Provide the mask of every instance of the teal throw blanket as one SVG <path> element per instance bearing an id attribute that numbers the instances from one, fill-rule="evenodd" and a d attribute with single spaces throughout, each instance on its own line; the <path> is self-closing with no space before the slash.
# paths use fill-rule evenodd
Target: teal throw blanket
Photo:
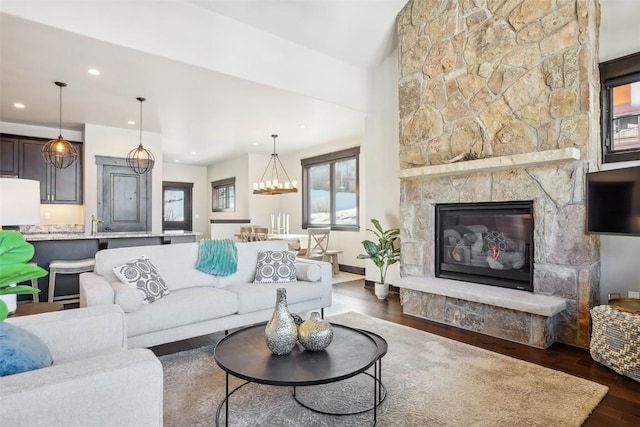
<path id="1" fill-rule="evenodd" d="M 198 261 L 196 267 L 197 269 L 206 273 L 214 275 L 227 276 L 237 272 L 237 248 L 235 242 L 231 239 L 222 239 L 212 240 L 204 239 L 199 241 L 199 252 Z"/>

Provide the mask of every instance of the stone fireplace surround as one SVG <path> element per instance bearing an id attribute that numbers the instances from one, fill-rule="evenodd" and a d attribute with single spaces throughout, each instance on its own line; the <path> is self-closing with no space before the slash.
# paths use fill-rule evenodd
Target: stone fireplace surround
<path id="1" fill-rule="evenodd" d="M 569 305 L 566 299 L 550 295 L 544 295 L 539 283 L 534 289 L 534 293 L 486 285 L 419 275 L 410 275 L 399 279 L 404 313 L 544 349 L 557 340 L 563 313 Z M 421 218 L 407 217 L 409 223 L 419 222 L 430 237 L 428 247 L 424 252 L 410 245 L 403 245 L 403 249 L 417 250 L 421 258 L 427 257 L 428 271 L 435 272 L 435 204 L 454 200 L 458 203 L 483 201 L 483 197 L 491 198 L 486 190 L 494 185 L 487 186 L 494 178 L 503 181 L 495 186 L 509 188 L 526 197 L 534 197 L 534 223 L 545 216 L 541 208 L 546 203 L 544 189 L 531 190 L 531 182 L 516 183 L 504 178 L 543 171 L 548 167 L 554 173 L 564 165 L 578 164 L 579 149 L 563 149 L 523 156 L 510 156 L 410 169 L 401 172 L 401 178 L 412 178 L 407 184 L 404 201 L 410 202 L 415 196 L 424 201 L 428 197 L 423 209 L 413 212 Z M 534 245 L 544 244 L 543 225 L 534 227 Z M 536 249 L 536 260 L 547 257 L 537 253 L 543 249 Z M 412 252 L 403 258 L 408 261 L 417 254 Z M 538 277 L 534 263 L 534 287 Z M 456 191 L 457 186 L 461 189 L 468 187 L 466 192 Z M 404 264 L 405 272 L 412 266 Z"/>
<path id="2" fill-rule="evenodd" d="M 586 347 L 589 343 L 590 324 L 589 309 L 599 302 L 599 239 L 584 233 L 585 215 L 584 182 L 586 173 L 599 163 L 599 84 L 597 58 L 599 6 L 596 0 L 411 0 L 397 17 L 400 59 L 399 99 L 400 117 L 401 238 L 402 242 L 401 277 L 399 284 L 404 313 L 425 318 L 538 347 L 545 347 L 556 341 Z M 434 206 L 438 203 L 466 203 L 534 200 L 534 239 L 533 293 L 434 278 Z"/>

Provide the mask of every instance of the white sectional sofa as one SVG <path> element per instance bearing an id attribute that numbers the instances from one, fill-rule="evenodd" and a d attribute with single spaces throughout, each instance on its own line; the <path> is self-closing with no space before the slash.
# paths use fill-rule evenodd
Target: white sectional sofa
<path id="1" fill-rule="evenodd" d="M 296 258 L 297 270 L 302 273 L 315 263 L 319 268 L 320 278 L 316 281 L 299 280 L 291 283 L 254 284 L 258 251 L 283 251 L 289 249 L 285 241 L 237 242 L 238 266 L 237 272 L 228 276 L 213 276 L 196 269 L 198 257 L 198 242 L 166 245 L 108 249 L 97 252 L 94 272 L 80 274 L 80 307 L 114 304 L 120 305 L 125 313 L 128 348 L 148 347 L 248 325 L 269 320 L 273 312 L 276 298 L 276 288 L 286 287 L 289 311 L 295 313 L 322 309 L 331 305 L 332 297 L 332 279 L 331 264 L 324 262 Z M 150 260 L 166 283 L 171 293 L 150 304 L 142 304 L 132 298 L 131 287 L 120 282 L 113 272 L 113 268 L 143 256 Z"/>

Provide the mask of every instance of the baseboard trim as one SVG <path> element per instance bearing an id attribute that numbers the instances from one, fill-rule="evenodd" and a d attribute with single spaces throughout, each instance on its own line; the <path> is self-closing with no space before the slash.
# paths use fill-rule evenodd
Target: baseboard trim
<path id="1" fill-rule="evenodd" d="M 349 273 L 356 274 L 364 276 L 365 274 L 365 269 L 361 267 L 349 266 L 350 265 L 339 264 L 339 271 L 341 271 Z"/>
<path id="2" fill-rule="evenodd" d="M 365 279 L 365 288 L 368 289 L 374 289 L 374 286 L 375 282 L 370 280 Z M 399 292 L 400 288 L 393 285 L 389 285 L 389 291 L 390 293 L 399 294 Z"/>

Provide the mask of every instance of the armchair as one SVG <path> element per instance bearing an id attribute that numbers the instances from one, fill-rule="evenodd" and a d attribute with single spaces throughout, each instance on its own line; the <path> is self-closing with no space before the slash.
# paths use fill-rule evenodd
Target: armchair
<path id="1" fill-rule="evenodd" d="M 22 317 L 10 318 L 5 321 L 28 330 L 43 340 L 50 349 L 54 362 L 53 366 L 0 378 L 0 425 L 25 426 L 61 425 L 70 426 L 100 425 L 105 426 L 161 426 L 163 418 L 163 375 L 161 363 L 149 349 L 127 350 L 124 313 L 118 305 L 102 305 L 91 307 Z"/>

